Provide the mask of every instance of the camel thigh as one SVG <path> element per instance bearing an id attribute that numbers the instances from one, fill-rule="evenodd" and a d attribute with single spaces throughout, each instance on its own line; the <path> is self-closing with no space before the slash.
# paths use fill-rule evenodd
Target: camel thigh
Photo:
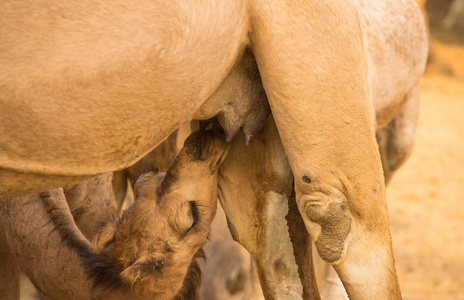
<path id="1" fill-rule="evenodd" d="M 7 237 L 2 224 L 0 223 L 0 287 L 0 299 L 10 300 L 19 299 L 20 293 L 20 267 L 10 249 L 8 245 Z"/>

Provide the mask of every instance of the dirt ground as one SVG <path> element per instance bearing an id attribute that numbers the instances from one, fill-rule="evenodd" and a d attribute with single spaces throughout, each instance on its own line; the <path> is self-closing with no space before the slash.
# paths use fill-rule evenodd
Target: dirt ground
<path id="1" fill-rule="evenodd" d="M 437 74 L 427 74 L 422 82 L 421 111 L 415 150 L 411 158 L 402 169 L 400 169 L 387 190 L 392 237 L 399 278 L 404 299 L 464 299 L 464 116 L 464 82 Z M 464 47 L 456 51 L 464 62 Z M 450 53 L 457 49 L 449 48 Z M 448 47 L 442 46 L 441 51 Z"/>
<path id="2" fill-rule="evenodd" d="M 444 32 L 439 26 L 439 20 L 443 18 L 448 0 L 430 0 L 427 6 L 430 15 L 431 27 L 436 54 L 440 64 L 447 63 L 451 68 L 456 76 L 448 76 L 441 73 L 433 65 L 424 77 L 421 86 L 421 115 L 418 128 L 415 150 L 410 159 L 396 174 L 387 190 L 392 237 L 399 279 L 404 299 L 408 300 L 429 299 L 464 299 L 464 34 Z M 21 299 L 37 299 L 32 285 L 24 280 Z"/>

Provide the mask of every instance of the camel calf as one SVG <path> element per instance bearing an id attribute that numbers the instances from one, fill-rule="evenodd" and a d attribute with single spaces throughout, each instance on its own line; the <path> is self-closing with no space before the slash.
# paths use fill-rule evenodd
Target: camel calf
<path id="1" fill-rule="evenodd" d="M 182 150 L 165 175 L 148 173 L 139 179 L 135 189 L 136 201 L 124 214 L 120 220 L 105 227 L 97 234 L 94 245 L 99 252 L 95 254 L 89 242 L 78 229 L 74 223 L 62 189 L 2 200 L 0 206 L 0 219 L 5 230 L 11 253 L 38 288 L 51 299 L 143 299 L 147 298 L 166 299 L 194 299 L 200 274 L 196 258 L 201 255 L 201 247 L 205 240 L 216 212 L 217 194 L 216 186 L 218 168 L 228 150 L 228 145 L 213 132 L 191 134 Z"/>

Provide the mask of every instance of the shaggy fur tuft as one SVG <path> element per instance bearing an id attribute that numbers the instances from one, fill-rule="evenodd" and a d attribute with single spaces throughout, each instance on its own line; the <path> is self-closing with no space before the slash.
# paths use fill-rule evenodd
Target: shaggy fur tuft
<path id="1" fill-rule="evenodd" d="M 91 252 L 91 255 L 80 255 L 82 264 L 86 270 L 89 277 L 93 279 L 93 288 L 102 288 L 111 291 L 121 288 L 126 287 L 119 274 L 123 271 L 118 269 L 116 264 L 112 260 L 110 256 L 111 252 L 113 246 L 109 246 L 104 250 L 98 253 Z M 128 285 L 127 288 L 131 288 Z"/>

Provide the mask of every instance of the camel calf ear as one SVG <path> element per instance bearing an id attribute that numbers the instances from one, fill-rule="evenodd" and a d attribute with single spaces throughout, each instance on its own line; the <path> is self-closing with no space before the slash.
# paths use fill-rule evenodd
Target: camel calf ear
<path id="1" fill-rule="evenodd" d="M 92 244 L 95 252 L 99 252 L 106 248 L 106 247 L 114 241 L 115 234 L 116 228 L 116 222 L 111 222 L 102 227 L 97 233 L 94 238 Z"/>

